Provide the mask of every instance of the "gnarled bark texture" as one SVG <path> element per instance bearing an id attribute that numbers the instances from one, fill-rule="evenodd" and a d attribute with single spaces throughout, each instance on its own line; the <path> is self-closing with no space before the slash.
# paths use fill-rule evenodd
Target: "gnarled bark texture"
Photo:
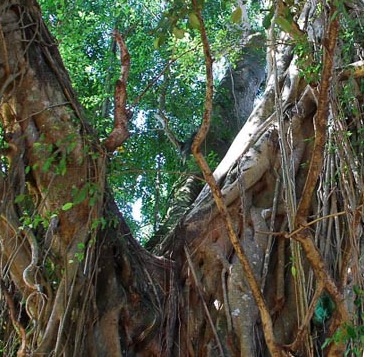
<path id="1" fill-rule="evenodd" d="M 76 101 L 54 41 L 43 24 L 39 8 L 34 1 L 5 0 L 0 6 L 0 118 L 4 144 L 0 174 L 1 317 L 0 346 L 6 355 L 61 356 L 268 356 L 263 326 L 272 325 L 279 355 L 339 355 L 356 342 L 347 333 L 347 325 L 357 331 L 360 310 L 355 303 L 357 288 L 363 287 L 359 265 L 363 237 L 361 212 L 363 175 L 360 136 L 362 125 L 362 97 L 355 95 L 346 104 L 339 99 L 346 84 L 355 93 L 359 90 L 361 70 L 347 72 L 341 57 L 336 57 L 338 12 L 331 8 L 322 9 L 321 18 L 309 2 L 301 13 L 293 16 L 294 33 L 277 31 L 275 24 L 283 24 L 284 3 L 279 2 L 268 40 L 268 77 L 265 91 L 214 173 L 214 177 L 219 184 L 236 234 L 241 243 L 270 314 L 270 320 L 262 320 L 242 266 L 228 238 L 228 233 L 208 188 L 204 187 L 192 206 L 160 243 L 154 245 L 153 254 L 140 247 L 131 234 L 105 184 L 106 150 L 99 144 Z M 307 82 L 300 72 L 303 58 L 296 55 L 293 39 L 299 39 L 309 46 L 308 66 L 314 65 L 316 56 L 324 60 L 320 78 Z M 303 191 L 315 149 L 314 138 L 321 135 L 327 144 L 315 153 L 321 162 L 315 190 Z M 311 198 L 305 215 L 297 216 L 298 201 L 306 194 Z M 360 18 L 361 5 L 353 3 L 343 8 L 351 17 Z M 314 20 L 322 22 L 321 43 L 314 36 Z M 316 125 L 320 114 L 327 116 L 325 130 Z M 314 313 L 328 301 L 323 318 Z M 240 105 L 230 110 L 245 116 Z M 229 85 L 237 96 L 243 88 Z M 337 329 L 343 338 L 331 339 Z M 329 338 L 324 352 L 320 347 Z M 360 57 L 346 59 L 356 62 Z"/>

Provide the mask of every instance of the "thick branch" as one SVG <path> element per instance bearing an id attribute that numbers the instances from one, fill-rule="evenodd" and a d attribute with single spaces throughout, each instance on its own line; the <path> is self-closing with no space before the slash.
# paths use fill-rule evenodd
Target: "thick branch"
<path id="1" fill-rule="evenodd" d="M 128 128 L 127 127 L 128 121 L 131 117 L 131 112 L 127 108 L 127 82 L 130 66 L 130 56 L 126 45 L 120 33 L 115 29 L 114 34 L 117 43 L 120 49 L 121 71 L 121 77 L 116 81 L 115 97 L 114 120 L 114 128 L 105 142 L 105 146 L 108 152 L 112 152 L 126 140 L 129 136 Z"/>
<path id="2" fill-rule="evenodd" d="M 315 138 L 313 152 L 306 181 L 298 208 L 295 221 L 297 224 L 301 224 L 305 223 L 311 204 L 312 196 L 322 169 L 325 146 L 327 135 L 327 129 L 329 109 L 329 93 L 332 80 L 334 58 L 338 32 L 339 27 L 338 18 L 336 18 L 330 23 L 329 30 L 329 36 L 324 45 L 323 66 L 318 101 L 318 108 L 314 120 L 314 126 Z M 331 20 L 336 11 L 332 6 L 332 10 L 329 16 Z"/>
<path id="3" fill-rule="evenodd" d="M 247 281 L 260 312 L 266 342 L 272 356 L 284 356 L 283 350 L 276 344 L 273 329 L 271 317 L 249 261 L 238 238 L 220 189 L 208 165 L 201 152 L 200 147 L 206 136 L 209 129 L 212 110 L 213 86 L 212 61 L 209 44 L 205 29 L 204 23 L 200 12 L 197 5 L 196 0 L 191 0 L 200 24 L 200 30 L 205 60 L 206 70 L 206 88 L 205 105 L 203 119 L 201 126 L 192 144 L 192 152 L 203 174 L 206 181 L 210 187 L 216 204 L 226 227 L 228 235 L 243 268 Z"/>
<path id="4" fill-rule="evenodd" d="M 311 204 L 312 196 L 323 167 L 323 162 L 325 146 L 327 135 L 327 129 L 329 109 L 329 93 L 331 86 L 333 70 L 333 66 L 339 26 L 338 18 L 336 15 L 336 8 L 332 5 L 329 16 L 330 22 L 328 32 L 329 36 L 325 41 L 323 59 L 323 67 L 318 100 L 318 109 L 314 119 L 315 141 L 307 178 L 299 204 L 295 220 L 295 229 L 306 225 L 307 219 Z M 304 251 L 317 279 L 317 283 L 323 285 L 330 295 L 336 304 L 337 308 L 336 315 L 333 319 L 330 329 L 330 333 L 333 333 L 340 324 L 348 319 L 348 313 L 341 293 L 326 268 L 326 265 L 322 256 L 315 244 L 311 233 L 307 228 L 294 235 L 294 239 L 300 242 Z M 329 351 L 330 355 L 336 355 Z M 332 344 L 331 349 L 336 347 Z"/>

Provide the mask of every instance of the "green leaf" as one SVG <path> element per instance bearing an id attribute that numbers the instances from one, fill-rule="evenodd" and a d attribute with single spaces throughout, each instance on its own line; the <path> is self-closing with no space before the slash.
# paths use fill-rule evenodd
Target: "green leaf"
<path id="1" fill-rule="evenodd" d="M 43 222 L 43 218 L 40 216 L 36 215 L 33 220 L 33 228 L 37 228 L 39 225 L 39 224 Z"/>
<path id="2" fill-rule="evenodd" d="M 70 210 L 73 206 L 74 204 L 72 202 L 68 202 L 64 204 L 61 208 L 64 212 L 65 211 Z"/>
<path id="3" fill-rule="evenodd" d="M 350 339 L 354 339 L 357 338 L 357 334 L 356 327 L 351 325 L 347 325 L 346 327 L 347 337 L 352 338 Z"/>
<path id="4" fill-rule="evenodd" d="M 233 23 L 237 23 L 237 24 L 241 22 L 242 18 L 242 10 L 240 6 L 238 6 L 233 12 L 231 15 L 231 20 Z"/>
<path id="5" fill-rule="evenodd" d="M 20 194 L 16 196 L 14 202 L 15 203 L 17 204 L 23 202 L 25 198 L 25 195 L 24 194 Z"/>
<path id="6" fill-rule="evenodd" d="M 197 2 L 197 6 L 199 10 L 202 10 L 204 6 L 204 1 L 206 0 L 198 0 Z"/>
<path id="7" fill-rule="evenodd" d="M 160 35 L 159 37 L 155 38 L 154 42 L 154 46 L 156 50 L 157 49 L 165 42 L 165 37 L 166 39 L 165 35 Z"/>
<path id="8" fill-rule="evenodd" d="M 282 30 L 290 34 L 292 34 L 292 24 L 288 20 L 281 16 L 277 16 L 279 17 L 276 17 L 275 22 Z"/>
<path id="9" fill-rule="evenodd" d="M 178 39 L 182 39 L 184 36 L 185 31 L 176 27 L 174 27 L 173 30 L 173 35 Z"/>
<path id="10" fill-rule="evenodd" d="M 88 190 L 88 185 L 84 185 L 80 190 L 75 191 L 74 198 L 73 196 L 74 205 L 80 204 L 82 202 L 87 198 Z"/>
<path id="11" fill-rule="evenodd" d="M 99 219 L 95 219 L 95 221 L 94 219 L 91 225 L 91 230 L 96 230 L 98 227 L 100 223 L 100 220 Z"/>
<path id="12" fill-rule="evenodd" d="M 67 171 L 66 159 L 64 156 L 60 161 L 57 168 L 57 172 L 62 176 L 64 176 L 65 175 Z"/>
<path id="13" fill-rule="evenodd" d="M 269 29 L 270 25 L 271 27 L 271 22 L 274 14 L 274 10 L 273 7 L 271 7 L 268 12 L 265 16 L 263 20 L 263 26 L 265 29 Z"/>
<path id="14" fill-rule="evenodd" d="M 188 18 L 190 26 L 195 29 L 199 29 L 200 27 L 200 23 L 198 17 L 195 13 L 190 13 Z"/>
<path id="15" fill-rule="evenodd" d="M 53 157 L 49 157 L 49 159 L 48 157 L 44 163 L 43 162 L 42 168 L 42 172 L 49 172 L 51 166 L 54 160 L 54 158 Z"/>
<path id="16" fill-rule="evenodd" d="M 324 342 L 321 347 L 323 349 L 324 349 L 332 342 L 332 338 L 326 338 Z"/>

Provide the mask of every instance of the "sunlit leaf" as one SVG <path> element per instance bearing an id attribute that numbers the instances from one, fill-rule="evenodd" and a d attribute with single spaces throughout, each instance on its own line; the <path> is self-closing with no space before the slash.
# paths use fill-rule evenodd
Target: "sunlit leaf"
<path id="1" fill-rule="evenodd" d="M 87 197 L 88 190 L 88 186 L 86 185 L 79 190 L 77 192 L 74 196 L 73 199 L 73 204 L 75 205 L 80 203 L 86 199 Z"/>
<path id="2" fill-rule="evenodd" d="M 63 211 L 67 211 L 71 209 L 74 205 L 72 202 L 67 202 L 69 203 L 65 203 L 61 208 Z"/>
<path id="3" fill-rule="evenodd" d="M 182 39 L 184 36 L 185 31 L 176 27 L 173 28 L 173 33 L 176 38 L 178 39 Z"/>
<path id="4" fill-rule="evenodd" d="M 233 23 L 237 23 L 237 24 L 241 22 L 242 20 L 242 10 L 240 6 L 238 6 L 233 12 L 231 15 L 231 20 Z"/>
<path id="5" fill-rule="evenodd" d="M 197 29 L 201 28 L 200 27 L 200 23 L 198 18 L 196 14 L 194 13 L 190 13 L 189 16 L 189 24 L 190 24 L 192 28 Z"/>
<path id="6" fill-rule="evenodd" d="M 155 38 L 154 43 L 154 47 L 157 49 L 162 46 L 162 45 L 165 41 L 165 36 L 163 35 L 158 36 L 160 37 Z"/>
<path id="7" fill-rule="evenodd" d="M 17 204 L 23 202 L 25 198 L 25 195 L 24 194 L 20 194 L 16 196 L 14 202 Z"/>

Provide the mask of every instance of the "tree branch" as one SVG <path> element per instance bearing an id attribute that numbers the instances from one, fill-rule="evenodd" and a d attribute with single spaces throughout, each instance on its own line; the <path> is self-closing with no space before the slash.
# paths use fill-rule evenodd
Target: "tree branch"
<path id="1" fill-rule="evenodd" d="M 104 144 L 108 152 L 112 152 L 126 140 L 129 136 L 128 127 L 127 129 L 128 120 L 132 117 L 132 112 L 127 109 L 127 82 L 130 66 L 130 56 L 126 45 L 121 35 L 117 29 L 115 29 L 113 34 L 120 49 L 121 71 L 121 77 L 116 81 L 115 97 L 114 120 L 114 127 L 108 138 L 106 140 Z"/>
<path id="2" fill-rule="evenodd" d="M 260 313 L 265 339 L 269 350 L 272 356 L 285 356 L 283 349 L 276 344 L 273 329 L 271 317 L 258 283 L 256 280 L 253 270 L 236 233 L 221 191 L 216 181 L 210 168 L 201 152 L 200 146 L 204 140 L 208 132 L 210 124 L 212 111 L 213 89 L 213 78 L 212 65 L 213 61 L 211 56 L 209 44 L 202 16 L 196 0 L 192 0 L 193 7 L 199 21 L 201 38 L 205 60 L 206 72 L 206 90 L 203 120 L 192 145 L 192 152 L 204 176 L 204 177 L 212 192 L 214 200 L 223 220 L 228 233 L 229 238 L 233 246 L 243 268 L 247 282 L 251 290 Z"/>
<path id="3" fill-rule="evenodd" d="M 27 355 L 26 350 L 27 340 L 26 331 L 24 327 L 21 323 L 16 316 L 18 314 L 17 313 L 14 301 L 11 295 L 6 286 L 4 281 L 0 278 L 0 290 L 4 296 L 9 309 L 9 313 L 11 321 L 15 329 L 19 335 L 21 340 L 21 343 L 19 348 L 17 354 L 18 357 L 24 357 Z"/>
<path id="4" fill-rule="evenodd" d="M 170 141 L 176 149 L 180 152 L 182 143 L 177 139 L 172 131 L 169 127 L 168 120 L 161 110 L 159 114 L 155 114 L 155 117 L 161 124 L 165 133 Z"/>
<path id="5" fill-rule="evenodd" d="M 161 71 L 148 83 L 144 89 L 134 100 L 132 104 L 132 106 L 134 106 L 138 104 L 146 93 L 152 88 L 159 79 L 163 76 L 165 72 L 169 70 L 171 65 L 179 59 L 181 58 L 188 53 L 196 50 L 196 46 L 194 47 L 189 49 L 178 56 L 171 59 L 166 63 Z"/>
<path id="6" fill-rule="evenodd" d="M 307 177 L 297 211 L 295 219 L 295 230 L 306 225 L 309 211 L 313 194 L 323 167 L 325 145 L 327 137 L 327 129 L 329 109 L 329 93 L 331 88 L 333 71 L 334 59 L 339 27 L 337 9 L 333 6 L 330 6 L 328 36 L 324 41 L 323 67 L 320 85 L 318 104 L 318 108 L 314 120 L 315 141 L 314 142 L 313 153 L 310 164 Z M 320 252 L 315 244 L 310 229 L 306 228 L 293 235 L 294 239 L 300 242 L 303 249 L 317 279 L 317 283 L 323 285 L 325 289 L 331 296 L 336 305 L 336 312 L 333 317 L 329 330 L 329 334 L 333 334 L 340 324 L 348 320 L 348 314 L 342 294 L 327 270 L 325 262 Z M 336 346 L 333 342 L 328 351 L 329 355 L 338 355 L 344 348 L 343 343 Z"/>
<path id="7" fill-rule="evenodd" d="M 299 203 L 295 220 L 295 224 L 304 224 L 307 218 L 309 209 L 311 205 L 311 199 L 322 169 L 325 146 L 327 135 L 327 129 L 329 109 L 329 93 L 332 80 L 333 68 L 333 63 L 339 26 L 337 17 L 330 23 L 329 30 L 329 37 L 325 40 L 323 60 L 323 66 L 318 101 L 318 108 L 314 118 L 314 128 L 315 136 L 313 152 L 306 181 L 303 190 L 301 198 Z M 330 19 L 334 14 L 336 9 L 332 8 L 330 15 Z"/>

